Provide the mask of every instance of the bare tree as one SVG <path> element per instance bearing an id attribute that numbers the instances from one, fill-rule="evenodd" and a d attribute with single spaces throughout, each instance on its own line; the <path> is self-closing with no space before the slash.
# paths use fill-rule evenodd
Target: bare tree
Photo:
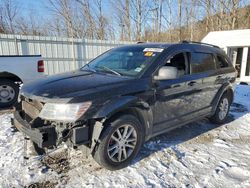
<path id="1" fill-rule="evenodd" d="M 96 2 L 97 9 L 96 13 L 97 21 L 97 39 L 104 40 L 105 38 L 105 34 L 106 36 L 105 30 L 107 25 L 107 21 L 103 14 L 102 4 L 102 0 L 98 0 L 94 1 Z"/>
<path id="2" fill-rule="evenodd" d="M 195 13 L 198 9 L 197 10 L 198 6 L 197 5 L 198 1 L 196 0 L 192 0 L 188 1 L 185 1 L 185 10 L 186 10 L 185 12 L 186 22 L 185 24 L 188 30 L 188 35 L 189 33 L 188 40 L 189 38 L 192 42 L 194 39 L 194 27 L 195 29 L 194 25 L 197 20 L 196 21 Z"/>
<path id="3" fill-rule="evenodd" d="M 164 17 L 163 14 L 163 0 L 153 0 L 151 8 L 149 10 L 151 13 L 151 17 L 153 24 L 148 24 L 153 26 L 150 27 L 153 33 L 153 39 L 157 41 L 160 40 L 160 37 L 163 25 L 163 21 L 162 23 Z"/>
<path id="4" fill-rule="evenodd" d="M 167 3 L 168 10 L 169 14 L 168 12 L 168 17 L 167 21 L 169 26 L 168 28 L 169 32 L 169 37 L 171 43 L 172 41 L 172 28 L 173 30 L 172 25 L 173 25 L 172 22 L 172 5 L 171 7 L 172 3 L 172 0 L 168 0 Z"/>
<path id="5" fill-rule="evenodd" d="M 231 17 L 230 22 L 231 22 L 230 25 L 231 26 L 230 29 L 235 29 L 235 25 L 236 25 L 238 20 L 238 16 L 237 12 L 239 8 L 240 0 L 231 0 L 231 11 L 230 9 L 231 14 L 230 19 Z"/>
<path id="6" fill-rule="evenodd" d="M 130 4 L 129 0 L 126 0 L 125 5 L 125 16 L 124 23 L 126 28 L 127 34 L 126 40 L 131 40 L 131 29 L 130 14 Z"/>
<path id="7" fill-rule="evenodd" d="M 19 12 L 19 5 L 17 3 L 12 0 L 3 0 L 2 2 L 1 13 L 1 17 L 2 27 L 5 31 L 6 32 L 13 34 L 15 33 L 15 22 Z M 5 24 L 5 26 L 2 25 Z"/>
<path id="8" fill-rule="evenodd" d="M 64 0 L 49 0 L 50 6 L 50 10 L 52 10 L 58 18 L 58 19 L 62 19 L 63 22 L 65 27 L 66 35 L 67 37 L 71 37 L 74 38 L 79 37 L 79 34 L 77 28 L 76 30 L 77 24 L 75 21 L 75 11 L 73 6 L 72 1 Z"/>
<path id="9" fill-rule="evenodd" d="M 132 36 L 131 32 L 132 28 L 131 19 L 132 15 L 131 6 L 131 1 L 129 0 L 111 0 L 111 3 L 115 11 L 114 12 L 115 15 L 114 18 L 117 22 L 117 25 L 120 29 L 120 39 L 123 40 L 131 40 Z"/>
<path id="10" fill-rule="evenodd" d="M 15 27 L 16 33 L 26 35 L 33 35 L 37 36 L 53 34 L 50 32 L 52 24 L 49 28 L 48 26 L 49 22 L 48 24 L 45 20 L 41 23 L 42 22 L 39 22 L 40 15 L 31 10 L 28 14 L 29 16 L 25 18 L 26 17 L 20 16 L 16 21 L 16 25 Z"/>
<path id="11" fill-rule="evenodd" d="M 135 16 L 133 17 L 136 25 L 136 40 L 140 41 L 142 36 L 142 13 L 143 15 L 142 11 L 143 13 L 142 6 L 142 0 L 136 0 L 132 1 L 134 5 L 135 9 Z"/>
<path id="12" fill-rule="evenodd" d="M 107 39 L 133 40 L 158 41 L 174 41 L 186 39 L 195 40 L 200 40 L 206 33 L 216 30 L 226 30 L 250 27 L 250 4 L 249 0 L 219 0 L 215 1 L 211 0 L 120 0 L 48 0 L 47 5 L 49 12 L 48 20 L 42 20 L 37 18 L 37 13 L 23 14 L 19 7 L 18 0 L 2 0 L 0 3 L 0 33 L 17 33 L 29 35 L 47 35 L 64 36 L 74 38 L 85 38 L 106 40 Z"/>
<path id="13" fill-rule="evenodd" d="M 162 30 L 162 24 L 163 10 L 163 0 L 159 0 L 159 24 L 158 33 L 160 34 Z"/>
<path id="14" fill-rule="evenodd" d="M 179 41 L 183 40 L 182 39 L 182 2 L 183 4 L 182 0 L 178 0 L 178 22 L 179 26 L 178 24 L 179 30 Z"/>
<path id="15" fill-rule="evenodd" d="M 93 12 L 90 6 L 90 1 L 88 0 L 76 0 L 76 2 L 80 4 L 81 8 L 81 13 L 83 21 L 84 19 L 85 32 L 84 36 L 88 38 L 93 39 L 95 38 L 96 25 L 93 14 L 91 13 Z"/>
<path id="16" fill-rule="evenodd" d="M 6 28 L 4 17 L 4 8 L 1 4 L 0 7 L 0 33 L 4 33 L 7 32 L 5 26 Z"/>
<path id="17" fill-rule="evenodd" d="M 213 19 L 213 18 L 211 19 L 212 14 L 211 13 L 212 5 L 212 1 L 210 0 L 203 0 L 205 1 L 201 2 L 205 4 L 206 15 L 206 19 L 205 17 L 206 21 L 206 31 L 207 33 L 210 29 L 211 26 L 212 30 L 214 30 Z"/>

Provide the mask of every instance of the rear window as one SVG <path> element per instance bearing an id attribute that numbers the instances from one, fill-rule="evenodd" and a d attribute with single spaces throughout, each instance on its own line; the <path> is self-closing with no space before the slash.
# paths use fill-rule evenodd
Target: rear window
<path id="1" fill-rule="evenodd" d="M 229 64 L 226 58 L 220 55 L 217 55 L 217 68 L 222 68 L 230 66 L 229 65 Z"/>
<path id="2" fill-rule="evenodd" d="M 194 52 L 196 53 L 191 53 L 191 65 L 190 70 L 191 68 L 191 73 L 196 73 L 205 72 L 210 70 L 214 70 L 215 69 L 215 65 L 214 56 L 212 54 L 208 53 L 200 53 Z"/>

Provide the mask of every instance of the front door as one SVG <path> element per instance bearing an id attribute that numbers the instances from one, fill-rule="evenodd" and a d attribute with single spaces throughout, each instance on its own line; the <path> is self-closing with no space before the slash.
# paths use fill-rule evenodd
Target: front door
<path id="1" fill-rule="evenodd" d="M 213 53 L 196 52 L 192 52 L 177 54 L 178 58 L 174 57 L 167 62 L 165 66 L 173 66 L 178 69 L 179 75 L 177 79 L 169 80 L 165 80 L 159 81 L 158 86 L 156 89 L 156 101 L 154 111 L 154 131 L 159 132 L 168 129 L 174 128 L 179 125 L 194 119 L 195 118 L 203 116 L 207 116 L 211 111 L 211 103 L 218 89 L 218 85 L 214 84 L 217 77 L 215 73 L 216 71 L 216 64 Z"/>
<path id="2" fill-rule="evenodd" d="M 194 77 L 189 74 L 189 66 L 188 57 L 187 53 L 178 53 L 171 58 L 167 60 L 165 66 L 175 66 L 178 70 L 178 77 L 177 79 L 157 81 L 155 88 L 156 92 L 155 97 L 156 95 L 155 104 L 153 108 L 154 118 L 154 128 L 153 132 L 156 133 L 165 130 L 173 128 L 175 124 L 179 124 L 181 122 L 185 121 L 186 116 L 196 109 L 197 105 L 196 107 L 194 94 L 199 92 L 199 88 L 202 83 L 202 78 Z"/>

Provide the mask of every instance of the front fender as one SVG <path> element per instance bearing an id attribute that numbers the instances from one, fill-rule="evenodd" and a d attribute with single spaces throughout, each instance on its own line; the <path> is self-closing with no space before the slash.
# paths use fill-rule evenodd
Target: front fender
<path id="1" fill-rule="evenodd" d="M 152 135 L 153 121 L 153 113 L 148 103 L 144 101 L 143 101 L 138 98 L 134 96 L 122 96 L 106 103 L 100 108 L 93 118 L 96 119 L 108 119 L 116 113 L 128 110 L 135 115 L 139 119 L 143 126 L 145 131 L 145 140 L 149 140 L 151 133 Z"/>
<path id="2" fill-rule="evenodd" d="M 93 118 L 107 118 L 107 119 L 113 115 L 114 114 L 124 109 L 131 107 L 136 107 L 145 108 L 145 109 L 149 108 L 149 105 L 145 102 L 134 96 L 122 96 L 106 102 L 96 113 Z"/>

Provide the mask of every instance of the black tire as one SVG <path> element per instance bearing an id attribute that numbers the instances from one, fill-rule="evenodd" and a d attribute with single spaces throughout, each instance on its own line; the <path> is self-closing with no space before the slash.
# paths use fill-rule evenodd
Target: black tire
<path id="1" fill-rule="evenodd" d="M 110 122 L 105 125 L 106 126 L 100 137 L 100 141 L 97 145 L 92 153 L 92 155 L 96 162 L 107 169 L 112 170 L 117 170 L 128 166 L 138 153 L 144 141 L 145 134 L 142 126 L 138 119 L 134 116 L 132 115 L 123 115 Z M 133 144 L 135 144 L 133 151 L 130 151 L 130 153 L 127 157 L 127 158 L 120 162 L 116 161 L 116 162 L 111 159 L 108 152 L 108 147 L 110 143 L 111 137 L 118 129 L 123 129 L 124 126 L 131 126 L 130 131 L 132 126 L 133 127 L 133 131 L 135 131 L 137 136 L 136 137 L 137 141 Z M 124 135 L 124 132 L 120 132 Z"/>
<path id="2" fill-rule="evenodd" d="M 211 117 L 209 118 L 211 122 L 217 124 L 221 124 L 225 123 L 226 119 L 227 119 L 230 108 L 231 103 L 231 99 L 229 95 L 226 93 L 224 93 L 220 99 L 220 100 L 216 108 L 215 114 Z M 225 102 L 226 100 L 228 104 L 227 109 L 225 106 L 226 112 L 224 116 L 220 116 L 220 114 L 222 110 L 220 109 L 223 102 Z"/>
<path id="3" fill-rule="evenodd" d="M 14 83 L 14 81 L 6 79 L 1 79 L 0 82 L 0 91 L 7 93 L 7 95 L 6 97 L 2 96 L 1 98 L 1 92 L 0 95 L 0 108 L 4 108 L 11 107 L 17 103 L 17 100 L 19 92 L 19 87 L 18 85 Z M 8 95 L 9 93 L 9 97 L 8 99 Z"/>

